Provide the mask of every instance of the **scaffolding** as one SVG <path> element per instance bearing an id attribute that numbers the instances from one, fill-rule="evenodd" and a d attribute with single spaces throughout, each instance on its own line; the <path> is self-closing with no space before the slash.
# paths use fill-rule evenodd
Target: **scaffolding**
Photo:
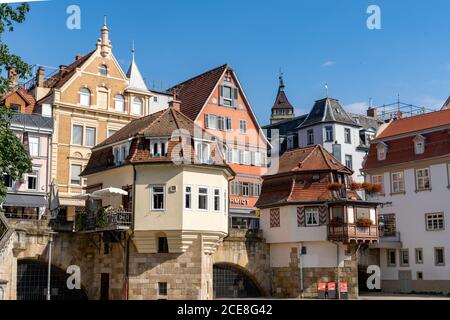
<path id="1" fill-rule="evenodd" d="M 397 101 L 393 103 L 387 104 L 371 108 L 376 110 L 376 115 L 380 120 L 385 122 L 402 118 L 410 117 L 427 113 L 437 111 L 428 107 L 418 106 L 402 102 L 398 96 Z"/>

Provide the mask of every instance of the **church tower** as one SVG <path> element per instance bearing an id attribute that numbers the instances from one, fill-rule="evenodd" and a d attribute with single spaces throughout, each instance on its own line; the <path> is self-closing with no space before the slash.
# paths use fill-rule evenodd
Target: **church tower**
<path id="1" fill-rule="evenodd" d="M 291 119 L 295 117 L 294 111 L 294 107 L 290 103 L 285 93 L 285 86 L 283 76 L 283 74 L 280 74 L 279 81 L 279 87 L 277 96 L 274 104 L 271 110 L 271 118 L 270 120 L 272 124 L 285 120 Z"/>

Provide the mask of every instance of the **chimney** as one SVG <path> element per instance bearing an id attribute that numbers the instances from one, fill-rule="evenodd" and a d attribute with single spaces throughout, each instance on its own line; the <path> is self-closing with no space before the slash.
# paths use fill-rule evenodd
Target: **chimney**
<path id="1" fill-rule="evenodd" d="M 169 102 L 169 108 L 171 108 L 175 110 L 180 112 L 181 110 L 181 102 L 178 100 L 175 99 Z"/>
<path id="2" fill-rule="evenodd" d="M 41 66 L 40 65 L 36 74 L 36 86 L 39 87 L 44 87 L 45 75 L 45 68 Z"/>
<path id="3" fill-rule="evenodd" d="M 76 61 L 80 60 L 83 56 L 81 54 L 77 54 L 75 58 Z"/>
<path id="4" fill-rule="evenodd" d="M 10 83 L 10 88 L 14 89 L 15 88 L 17 87 L 19 83 L 19 79 L 18 74 L 16 68 L 12 67 L 9 67 L 7 70 L 8 75 L 8 79 Z"/>
<path id="5" fill-rule="evenodd" d="M 367 111 L 367 116 L 370 117 L 376 118 L 377 116 L 377 109 L 375 108 L 369 107 L 369 109 Z"/>

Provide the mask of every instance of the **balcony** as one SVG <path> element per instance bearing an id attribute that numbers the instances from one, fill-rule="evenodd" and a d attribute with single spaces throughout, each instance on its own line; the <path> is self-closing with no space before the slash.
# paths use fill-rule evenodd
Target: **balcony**
<path id="1" fill-rule="evenodd" d="M 346 243 L 356 242 L 359 243 L 361 242 L 366 243 L 374 243 L 378 242 L 379 238 L 378 226 L 374 225 L 370 226 L 360 226 L 356 224 L 330 224 L 328 230 L 328 239 L 331 241 L 338 241 Z"/>
<path id="2" fill-rule="evenodd" d="M 126 231 L 131 229 L 132 225 L 133 218 L 132 212 L 123 209 L 107 208 L 99 208 L 95 213 L 83 212 L 78 213 L 76 217 L 75 224 L 75 231 L 82 233 L 88 233 L 110 231 Z"/>

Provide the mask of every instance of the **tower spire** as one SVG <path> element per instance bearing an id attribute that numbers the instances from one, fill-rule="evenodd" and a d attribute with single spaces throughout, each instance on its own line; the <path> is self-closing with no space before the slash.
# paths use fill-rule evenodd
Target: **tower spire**
<path id="1" fill-rule="evenodd" d="M 101 50 L 101 55 L 104 57 L 108 56 L 112 51 L 112 47 L 111 43 L 109 39 L 109 31 L 107 25 L 107 17 L 105 14 L 104 18 L 104 22 L 103 26 L 101 30 L 101 37 L 98 42 L 98 46 L 100 46 Z"/>
<path id="2" fill-rule="evenodd" d="M 285 87 L 284 80 L 284 75 L 280 67 L 279 76 L 279 91 L 284 91 Z"/>

